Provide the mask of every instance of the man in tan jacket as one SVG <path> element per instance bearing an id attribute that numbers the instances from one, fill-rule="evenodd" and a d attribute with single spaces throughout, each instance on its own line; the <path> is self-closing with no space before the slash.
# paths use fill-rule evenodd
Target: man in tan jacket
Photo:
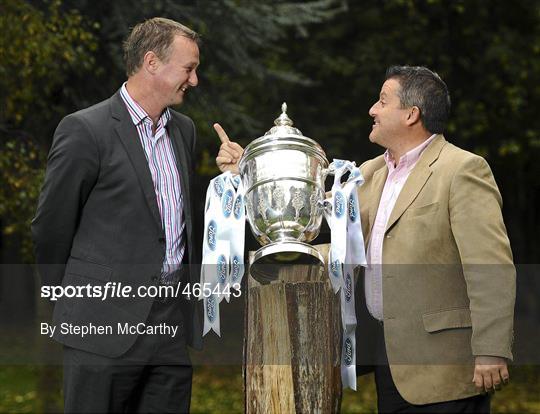
<path id="1" fill-rule="evenodd" d="M 379 412 L 488 412 L 490 403 L 489 395 L 481 395 L 499 388 L 510 379 L 506 361 L 512 359 L 513 317 L 515 294 L 515 268 L 501 212 L 501 198 L 489 166 L 484 159 L 448 143 L 442 135 L 449 114 L 450 100 L 447 87 L 440 77 L 424 67 L 395 67 L 389 69 L 378 100 L 369 111 L 375 121 L 369 139 L 387 149 L 385 154 L 364 163 L 361 167 L 365 182 L 359 189 L 362 223 L 369 266 L 359 277 L 357 291 L 357 360 L 359 373 L 375 371 Z M 217 123 L 215 128 L 222 142 L 216 162 L 221 171 L 238 172 L 238 162 L 244 149 L 230 140 Z"/>
<path id="2" fill-rule="evenodd" d="M 461 149 L 446 141 L 442 134 L 449 114 L 450 98 L 446 85 L 437 74 L 424 67 L 393 67 L 388 69 L 379 99 L 368 112 L 374 121 L 369 139 L 387 149 L 384 154 L 360 166 L 366 182 L 359 189 L 362 222 L 369 267 L 360 276 L 357 290 L 358 338 L 357 353 L 360 373 L 369 365 L 375 372 L 379 412 L 489 412 L 489 392 L 498 389 L 509 380 L 507 361 L 512 359 L 513 319 L 515 296 L 515 268 L 501 212 L 501 197 L 489 166 L 483 158 Z"/>

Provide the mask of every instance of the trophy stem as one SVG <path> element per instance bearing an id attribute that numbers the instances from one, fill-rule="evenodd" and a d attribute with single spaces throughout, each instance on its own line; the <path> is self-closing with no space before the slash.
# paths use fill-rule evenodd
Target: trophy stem
<path id="1" fill-rule="evenodd" d="M 262 284 L 266 284 L 278 279 L 281 267 L 293 265 L 317 265 L 324 266 L 324 259 L 318 250 L 312 246 L 303 242 L 293 241 L 281 241 L 268 244 L 256 251 L 250 264 L 250 273 L 252 277 Z"/>

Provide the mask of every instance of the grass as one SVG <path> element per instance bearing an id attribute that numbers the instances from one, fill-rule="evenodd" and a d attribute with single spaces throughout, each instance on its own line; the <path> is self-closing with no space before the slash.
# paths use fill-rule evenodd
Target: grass
<path id="1" fill-rule="evenodd" d="M 4 365 L 0 367 L 0 413 L 38 413 L 62 411 L 61 383 L 61 366 Z M 211 367 L 197 366 L 194 371 L 192 399 L 192 413 L 242 413 L 244 408 L 242 375 L 240 366 L 229 366 Z M 538 385 L 540 381 L 540 367 L 516 366 L 511 369 L 512 383 L 501 392 L 496 394 L 492 401 L 492 413 L 540 413 L 540 405 Z M 376 399 L 372 375 L 358 378 L 358 393 L 348 390 L 344 392 L 342 404 L 342 413 L 376 413 Z"/>
<path id="2" fill-rule="evenodd" d="M 0 413 L 44 413 L 63 412 L 62 389 L 61 346 L 41 336 L 36 337 L 34 329 L 24 333 L 19 330 L 12 331 L 3 328 L 0 337 Z M 205 352 L 206 358 L 200 359 L 194 358 L 194 369 L 191 408 L 193 413 L 242 413 L 244 408 L 242 368 L 239 364 L 235 365 L 216 365 Z M 511 382 L 504 390 L 495 394 L 492 400 L 492 413 L 540 413 L 540 365 L 516 365 L 510 367 Z M 342 394 L 342 413 L 376 413 L 376 396 L 373 375 L 358 377 L 358 392 L 347 390 Z M 226 344 L 216 339 L 216 344 L 222 347 Z M 41 362 L 46 360 L 52 365 L 45 365 Z M 232 355 L 238 346 L 230 349 Z M 241 351 L 237 358 L 241 362 Z"/>

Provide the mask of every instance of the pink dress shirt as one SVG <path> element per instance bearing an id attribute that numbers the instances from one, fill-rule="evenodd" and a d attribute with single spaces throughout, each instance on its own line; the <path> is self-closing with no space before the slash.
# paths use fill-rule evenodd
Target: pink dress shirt
<path id="1" fill-rule="evenodd" d="M 384 155 L 388 170 L 388 175 L 383 190 L 369 242 L 367 252 L 367 260 L 368 266 L 365 273 L 365 293 L 367 308 L 371 315 L 378 320 L 383 321 L 383 315 L 382 274 L 381 270 L 383 245 L 387 223 L 400 193 L 410 174 L 426 147 L 432 142 L 436 135 L 434 134 L 420 145 L 408 152 L 400 158 L 399 162 L 396 167 L 388 149 Z"/>
<path id="2" fill-rule="evenodd" d="M 161 277 L 161 284 L 169 284 L 174 282 L 174 271 L 180 267 L 185 251 L 186 246 L 182 188 L 172 141 L 166 128 L 171 116 L 170 110 L 166 107 L 159 119 L 154 133 L 153 122 L 144 110 L 130 95 L 124 82 L 121 88 L 120 93 L 139 135 L 140 141 L 146 157 L 154 186 L 158 208 L 162 219 L 162 224 L 165 234 L 165 254 Z"/>

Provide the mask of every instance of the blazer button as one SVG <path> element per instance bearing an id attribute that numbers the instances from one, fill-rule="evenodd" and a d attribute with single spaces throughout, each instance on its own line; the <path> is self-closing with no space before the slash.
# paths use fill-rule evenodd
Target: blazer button
<path id="1" fill-rule="evenodd" d="M 161 242 L 162 244 L 165 243 L 166 240 L 165 237 L 161 237 L 158 239 L 160 244 Z"/>
<path id="2" fill-rule="evenodd" d="M 156 276 L 152 276 L 151 279 L 151 281 L 155 281 L 154 282 L 158 280 L 158 277 Z"/>
<path id="3" fill-rule="evenodd" d="M 388 239 L 391 239 L 392 237 L 392 235 L 386 235 L 387 240 Z"/>

